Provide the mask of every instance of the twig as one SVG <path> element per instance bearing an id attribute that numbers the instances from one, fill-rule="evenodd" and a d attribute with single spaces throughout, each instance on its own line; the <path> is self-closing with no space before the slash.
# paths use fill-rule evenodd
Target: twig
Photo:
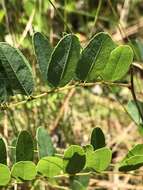
<path id="1" fill-rule="evenodd" d="M 48 0 L 55 10 L 59 16 L 66 27 L 69 31 L 71 34 L 72 32 L 72 31 L 70 27 L 68 25 L 64 18 L 60 12 L 55 6 L 51 0 Z"/>
<path id="2" fill-rule="evenodd" d="M 98 84 L 101 85 L 117 86 L 123 87 L 130 88 L 130 84 L 126 83 L 117 83 L 111 82 L 99 81 L 101 82 L 89 83 L 79 83 L 74 85 L 64 86 L 66 87 L 56 88 L 55 90 L 55 88 L 48 91 L 35 96 L 28 97 L 28 98 L 22 101 L 14 103 L 6 104 L 0 106 L 0 109 L 3 110 L 9 109 L 19 106 L 23 105 L 31 101 L 35 101 L 34 100 L 42 98 L 50 94 L 56 93 L 59 92 L 66 90 L 67 90 L 78 87 L 91 87 Z"/>
<path id="3" fill-rule="evenodd" d="M 138 102 L 135 91 L 134 85 L 134 81 L 133 70 L 133 66 L 131 69 L 131 88 L 130 86 L 131 93 L 137 108 L 142 121 L 143 123 L 143 114 L 142 113 L 139 105 Z"/>
<path id="4" fill-rule="evenodd" d="M 99 0 L 98 6 L 96 12 L 93 24 L 93 26 L 90 33 L 89 37 L 92 37 L 93 31 L 94 33 L 94 28 L 96 25 L 97 21 L 101 8 L 102 4 L 102 0 Z"/>

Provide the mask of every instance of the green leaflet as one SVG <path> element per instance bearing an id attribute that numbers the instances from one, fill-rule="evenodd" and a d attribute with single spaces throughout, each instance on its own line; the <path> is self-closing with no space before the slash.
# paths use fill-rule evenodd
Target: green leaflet
<path id="1" fill-rule="evenodd" d="M 72 190 L 87 190 L 89 184 L 90 176 L 88 175 L 85 175 L 81 176 L 73 176 L 75 177 L 71 178 L 70 185 Z"/>
<path id="2" fill-rule="evenodd" d="M 64 171 L 70 174 L 74 174 L 79 172 L 84 168 L 86 160 L 85 155 L 85 153 L 83 149 L 81 149 L 83 148 L 77 145 L 72 145 L 67 149 L 66 149 L 64 154 L 63 163 Z"/>
<path id="3" fill-rule="evenodd" d="M 117 45 L 114 43 L 110 36 L 106 33 L 100 32 L 102 33 L 99 33 L 93 37 L 83 51 L 79 61 L 77 65 L 76 74 L 78 79 L 89 82 L 94 80 L 97 79 L 104 68 L 107 62 L 111 52 Z"/>
<path id="4" fill-rule="evenodd" d="M 90 169 L 92 169 L 98 172 L 102 172 L 103 171 L 108 167 L 111 162 L 112 154 L 111 150 L 108 148 L 104 147 L 94 151 L 90 150 L 86 152 L 86 163 L 85 168 Z"/>
<path id="5" fill-rule="evenodd" d="M 10 174 L 10 170 L 9 169 L 6 165 L 0 164 L 0 186 L 4 186 L 8 185 L 9 182 L 11 178 Z"/>
<path id="6" fill-rule="evenodd" d="M 96 128 L 94 128 L 91 135 L 91 144 L 94 148 L 94 150 L 104 147 L 105 147 L 106 143 L 105 145 L 105 138 L 104 134 L 100 128 L 98 127 Z"/>
<path id="7" fill-rule="evenodd" d="M 142 165 L 143 167 L 143 144 L 139 144 L 135 146 L 127 153 L 127 154 L 124 159 L 120 162 L 119 169 L 121 171 L 128 171 L 135 170 L 141 167 Z"/>
<path id="8" fill-rule="evenodd" d="M 12 177 L 17 178 L 15 179 L 26 180 L 31 180 L 35 179 L 37 173 L 36 169 L 36 165 L 33 162 L 29 161 L 20 161 L 13 165 L 11 172 Z"/>
<path id="9" fill-rule="evenodd" d="M 138 144 L 134 146 L 127 154 L 123 160 L 123 161 L 133 156 L 142 155 L 143 157 L 143 144 Z"/>
<path id="10" fill-rule="evenodd" d="M 47 177 L 53 177 L 61 174 L 63 169 L 63 161 L 62 159 L 58 157 L 48 156 L 49 157 L 45 157 L 40 160 L 37 165 L 37 172 L 38 172 L 44 176 Z"/>
<path id="11" fill-rule="evenodd" d="M 0 138 L 0 164 L 4 164 L 7 165 L 7 153 L 5 141 L 4 142 L 3 138 Z"/>
<path id="12" fill-rule="evenodd" d="M 109 59 L 104 69 L 102 75 L 101 73 L 101 78 L 108 81 L 115 81 L 121 79 L 128 71 L 131 64 L 133 60 L 133 52 L 130 46 L 125 45 L 121 45 L 113 50 L 110 55 Z"/>
<path id="13" fill-rule="evenodd" d="M 59 86 L 63 86 L 70 82 L 73 78 L 75 74 L 75 71 L 80 54 L 80 44 L 78 39 L 75 35 L 71 34 L 68 34 L 62 38 L 54 49 L 53 53 L 52 54 L 51 59 L 49 63 L 48 72 L 48 81 L 51 85 L 55 87 Z"/>
<path id="14" fill-rule="evenodd" d="M 33 41 L 35 52 L 39 66 L 42 76 L 45 81 L 47 81 L 47 73 L 49 62 L 52 52 L 53 49 L 49 41 L 46 36 L 45 36 L 39 32 L 37 32 L 34 34 Z"/>
<path id="15" fill-rule="evenodd" d="M 0 57 L 1 63 L 10 83 L 11 89 L 17 92 L 28 96 L 32 93 L 34 85 L 32 73 L 31 69 L 27 60 L 21 52 L 17 49 L 4 42 L 0 42 Z"/>
<path id="16" fill-rule="evenodd" d="M 83 184 L 79 182 L 81 181 L 75 180 L 74 179 L 71 185 L 71 189 L 74 190 L 86 190 L 87 188 L 82 185 Z"/>
<path id="17" fill-rule="evenodd" d="M 143 166 L 143 155 L 135 155 L 137 156 L 133 156 L 127 159 L 126 159 L 120 163 L 119 167 L 119 171 L 130 171 L 138 169 L 142 166 Z"/>
<path id="18" fill-rule="evenodd" d="M 52 142 L 51 138 L 47 131 L 47 130 L 42 127 L 39 127 L 37 130 L 36 137 L 38 145 L 38 150 L 40 159 L 41 158 L 46 156 L 50 156 L 54 155 L 55 151 L 55 149 Z"/>
<path id="19" fill-rule="evenodd" d="M 16 146 L 16 162 L 23 161 L 33 161 L 34 151 L 33 139 L 32 138 L 28 131 L 23 131 L 19 134 Z"/>
<path id="20" fill-rule="evenodd" d="M 140 125 L 142 123 L 142 119 L 141 118 L 135 102 L 136 101 L 133 100 L 129 101 L 126 107 L 128 113 L 133 120 L 137 125 Z M 143 102 L 142 102 L 138 100 L 137 102 L 139 106 L 142 113 L 143 115 Z"/>

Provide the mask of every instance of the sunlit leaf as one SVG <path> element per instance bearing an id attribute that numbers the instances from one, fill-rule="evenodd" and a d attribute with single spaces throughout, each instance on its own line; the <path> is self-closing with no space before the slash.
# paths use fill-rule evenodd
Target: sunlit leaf
<path id="1" fill-rule="evenodd" d="M 4 186 L 8 185 L 9 182 L 11 178 L 10 174 L 10 170 L 9 169 L 6 165 L 0 164 L 0 186 Z"/>
<path id="2" fill-rule="evenodd" d="M 143 155 L 135 155 L 137 156 L 133 156 L 127 159 L 126 159 L 120 163 L 119 167 L 119 171 L 130 171 L 138 169 L 142 166 L 143 166 Z"/>
<path id="3" fill-rule="evenodd" d="M 63 167 L 63 160 L 61 158 L 57 157 L 47 156 L 49 157 L 45 157 L 40 160 L 37 165 L 37 171 L 41 174 L 46 177 L 53 177 L 58 175 L 62 173 Z"/>
<path id="4" fill-rule="evenodd" d="M 36 170 L 36 166 L 33 162 L 29 161 L 20 161 L 13 165 L 11 172 L 12 177 L 13 177 L 17 179 L 24 180 L 33 180 L 36 176 L 37 172 Z"/>
<path id="5" fill-rule="evenodd" d="M 129 47 L 131 46 L 124 45 L 120 45 L 120 46 L 114 49 L 111 53 L 109 59 L 106 64 L 104 69 L 101 75 L 102 79 L 109 81 L 116 81 L 120 79 L 125 76 L 125 75 L 128 71 L 133 60 L 133 50 Z"/>
<path id="6" fill-rule="evenodd" d="M 90 150 L 86 152 L 86 164 L 85 168 L 91 169 L 97 171 L 97 172 L 101 172 L 105 170 L 108 167 L 111 162 L 112 154 L 111 150 L 108 148 L 103 148 L 93 151 Z"/>
<path id="7" fill-rule="evenodd" d="M 90 41 L 83 51 L 77 66 L 76 72 L 78 79 L 85 81 L 92 81 L 98 78 L 99 75 L 103 70 L 107 62 L 111 52 L 117 45 L 115 44 L 111 38 L 107 33 L 102 32 L 97 34 L 90 40 Z"/>

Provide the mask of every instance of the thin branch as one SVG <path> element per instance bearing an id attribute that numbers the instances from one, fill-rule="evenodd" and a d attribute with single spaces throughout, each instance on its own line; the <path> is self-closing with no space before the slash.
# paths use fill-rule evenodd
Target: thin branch
<path id="1" fill-rule="evenodd" d="M 134 79 L 133 70 L 133 66 L 131 69 L 131 88 L 130 86 L 131 93 L 137 108 L 142 121 L 143 123 L 143 114 L 142 113 L 139 105 L 138 102 L 135 91 L 134 84 Z"/>
<path id="2" fill-rule="evenodd" d="M 90 37 L 92 37 L 94 30 L 94 28 L 96 25 L 98 18 L 101 8 L 102 4 L 102 0 L 100 0 L 98 4 L 98 5 L 95 16 L 92 29 L 91 28 L 91 32 L 89 36 Z"/>
<path id="3" fill-rule="evenodd" d="M 68 25 L 64 18 L 60 12 L 56 7 L 52 1 L 50 0 L 49 1 L 49 2 L 53 7 L 59 16 L 66 27 L 69 31 L 71 34 L 72 32 L 72 31 L 70 27 Z"/>
<path id="4" fill-rule="evenodd" d="M 31 96 L 26 99 L 19 102 L 6 104 L 0 105 L 0 109 L 3 110 L 9 109 L 23 105 L 31 101 L 33 101 L 44 97 L 51 94 L 59 92 L 66 90 L 67 90 L 78 87 L 92 87 L 98 84 L 99 85 L 103 85 L 116 86 L 130 88 L 131 85 L 127 83 L 116 83 L 112 82 L 98 81 L 100 82 L 90 83 L 79 83 L 72 85 L 67 86 L 59 88 L 55 88 L 43 93 L 33 96 Z"/>

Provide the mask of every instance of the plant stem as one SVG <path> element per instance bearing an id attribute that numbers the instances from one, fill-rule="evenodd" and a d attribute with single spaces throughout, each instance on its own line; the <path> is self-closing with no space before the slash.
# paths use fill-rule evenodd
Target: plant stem
<path id="1" fill-rule="evenodd" d="M 67 86 L 59 88 L 55 88 L 37 95 L 29 97 L 28 98 L 24 100 L 19 102 L 13 103 L 8 104 L 0 105 L 0 109 L 3 110 L 9 109 L 19 106 L 23 105 L 31 101 L 35 101 L 34 100 L 42 98 L 50 94 L 56 93 L 59 92 L 66 90 L 67 90 L 78 87 L 92 87 L 96 85 L 102 85 L 117 86 L 123 87 L 130 88 L 130 84 L 126 83 L 116 83 L 112 82 L 98 81 L 100 82 L 90 83 L 79 83 L 72 85 Z"/>
<path id="2" fill-rule="evenodd" d="M 72 32 L 72 31 L 70 27 L 68 25 L 64 18 L 60 12 L 56 7 L 52 1 L 50 0 L 49 1 L 50 3 L 53 7 L 57 13 L 64 24 L 65 27 L 66 25 L 66 27 L 71 34 Z"/>
<path id="3" fill-rule="evenodd" d="M 96 12 L 94 20 L 92 30 L 91 28 L 91 32 L 89 36 L 90 37 L 92 37 L 94 30 L 95 25 L 96 26 L 97 21 L 101 8 L 102 4 L 102 0 L 99 0 L 98 6 Z"/>
<path id="4" fill-rule="evenodd" d="M 134 77 L 133 73 L 134 75 L 133 70 L 133 66 L 131 69 L 131 88 L 130 86 L 131 93 L 137 108 L 142 121 L 143 123 L 143 114 L 142 113 L 139 105 L 138 102 L 135 91 L 134 84 Z"/>

